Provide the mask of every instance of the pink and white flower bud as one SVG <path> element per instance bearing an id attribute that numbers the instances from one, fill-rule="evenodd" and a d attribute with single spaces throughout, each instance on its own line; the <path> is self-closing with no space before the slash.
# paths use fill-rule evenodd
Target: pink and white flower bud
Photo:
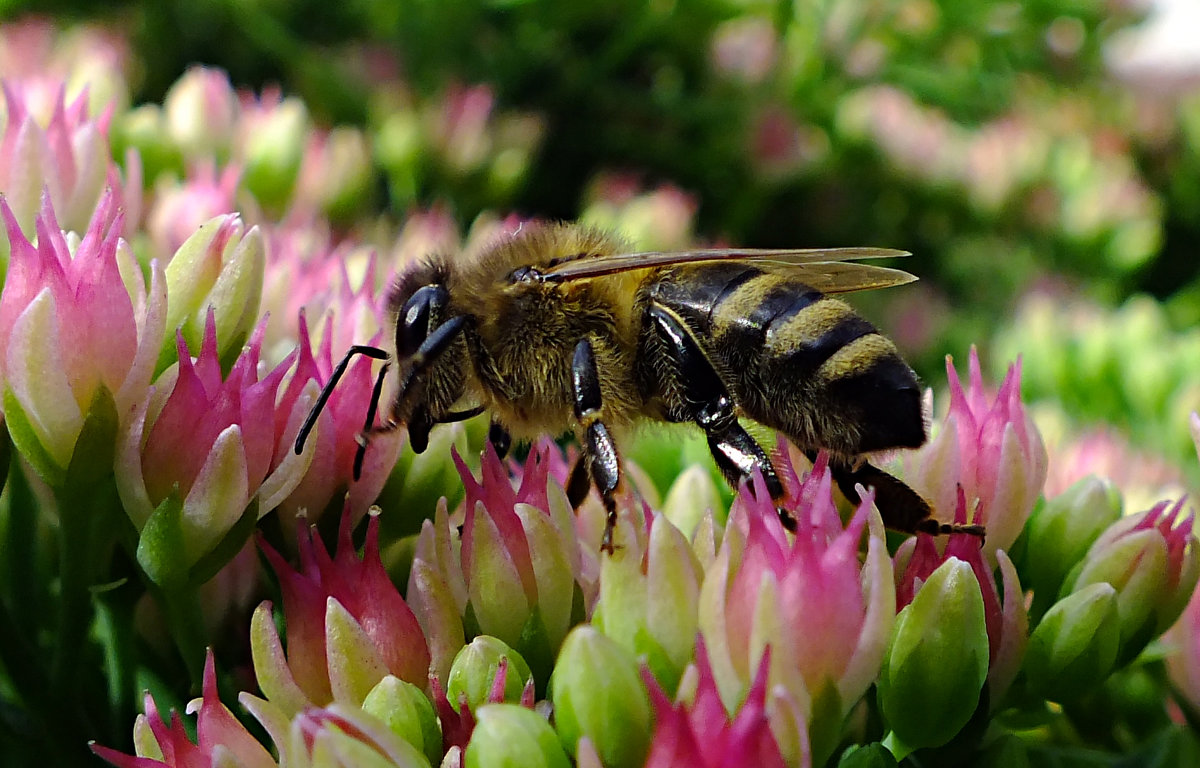
<path id="1" fill-rule="evenodd" d="M 164 97 L 163 104 L 166 131 L 177 146 L 185 161 L 223 160 L 228 157 L 240 110 L 238 97 L 224 71 L 208 67 L 192 66 L 173 84 Z"/>
<path id="2" fill-rule="evenodd" d="M 987 677 L 991 704 L 998 704 L 1019 670 L 1028 641 L 1029 620 L 1023 593 L 1015 567 L 1003 549 L 995 553 L 1001 576 L 1002 591 L 998 586 L 993 567 L 986 562 L 978 537 L 968 534 L 952 534 L 947 539 L 944 547 L 940 552 L 934 537 L 927 534 L 920 534 L 903 542 L 895 557 L 897 578 L 897 608 L 902 609 L 911 603 L 921 587 L 939 567 L 952 557 L 969 565 L 979 586 L 982 602 L 988 642 L 989 662 Z M 960 490 L 956 506 L 955 522 L 962 523 L 966 518 L 966 501 L 964 492 Z"/>
<path id="3" fill-rule="evenodd" d="M 241 516 L 252 500 L 258 500 L 260 516 L 275 508 L 298 484 L 312 455 L 278 451 L 278 444 L 292 441 L 311 403 L 308 399 L 295 403 L 285 415 L 277 413 L 276 397 L 280 383 L 290 364 L 290 359 L 260 378 L 259 364 L 262 325 L 224 378 L 221 373 L 214 315 L 210 311 L 199 356 L 193 361 L 181 334 L 177 335 L 178 365 L 167 370 L 132 411 L 130 422 L 119 443 L 116 461 L 117 485 L 124 507 L 139 531 L 169 494 L 182 499 L 185 552 L 179 554 L 191 563 L 210 550 Z M 288 427 L 277 438 L 276 425 L 278 418 L 286 419 Z"/>
<path id="4" fill-rule="evenodd" d="M 336 555 L 331 557 L 312 528 L 305 525 L 299 535 L 300 570 L 294 569 L 260 537 L 260 545 L 280 581 L 287 627 L 286 656 L 267 603 L 260 606 L 252 619 L 251 638 L 255 669 L 260 688 L 271 702 L 292 716 L 309 706 L 324 706 L 333 701 L 358 707 L 375 686 L 389 674 L 423 688 L 429 671 L 429 649 L 417 620 L 384 569 L 379 554 L 378 518 L 372 516 L 362 557 L 357 556 L 351 537 L 351 517 L 344 513 L 340 526 Z"/>
<path id="5" fill-rule="evenodd" d="M 470 610 L 476 632 L 495 636 L 522 654 L 539 680 L 544 680 L 569 626 L 579 588 L 580 554 L 572 512 L 561 483 L 549 480 L 549 452 L 558 449 L 547 441 L 534 446 L 523 469 L 519 488 L 514 489 L 506 469 L 489 445 L 483 458 L 482 480 L 477 482 L 454 450 L 454 457 L 466 490 L 461 540 L 442 506 L 433 521 L 426 521 L 419 536 L 413 565 L 411 597 L 414 609 L 430 639 L 434 672 L 444 679 L 454 655 L 463 644 L 463 619 Z"/>
<path id="6" fill-rule="evenodd" d="M 756 476 L 753 496 L 745 488 L 735 502 L 716 561 L 707 569 L 700 597 L 700 626 L 723 700 L 730 707 L 744 695 L 766 648 L 771 648 L 771 683 L 787 690 L 801 721 L 776 732 L 782 743 L 793 743 L 809 718 L 809 732 L 823 737 L 813 744 L 813 753 L 822 763 L 836 745 L 842 719 L 870 686 L 879 672 L 895 612 L 892 568 L 884 540 L 882 524 L 868 497 L 843 527 L 831 494 L 831 477 L 823 458 L 801 484 L 786 460 L 778 464 L 791 491 L 782 506 L 790 510 L 798 525 L 794 539 L 786 535 L 762 479 Z M 868 534 L 866 558 L 860 562 L 859 551 L 864 532 Z"/>
<path id="7" fill-rule="evenodd" d="M 904 459 L 905 477 L 915 489 L 930 501 L 939 520 L 949 522 L 955 513 L 957 489 L 961 487 L 966 493 L 968 523 L 985 525 L 987 533 L 984 552 L 993 562 L 997 550 L 1010 548 L 1030 515 L 1046 479 L 1048 456 L 1039 432 L 1020 399 L 1020 362 L 1012 366 L 994 399 L 985 392 L 977 352 L 972 348 L 969 360 L 969 386 L 964 389 L 949 357 L 946 366 L 950 382 L 950 410 L 930 442 Z"/>
<path id="8" fill-rule="evenodd" d="M 275 768 L 278 764 L 267 749 L 240 723 L 218 697 L 217 680 L 212 651 L 208 651 L 205 662 L 202 697 L 188 704 L 187 711 L 197 715 L 197 742 L 192 742 L 178 712 L 171 712 L 169 725 L 160 713 L 152 696 L 148 692 L 144 698 L 144 714 L 138 716 L 134 726 L 135 755 L 128 755 L 97 744 L 90 746 L 94 753 L 118 768 L 142 768 L 147 765 L 162 765 L 171 768 L 189 768 L 193 766 L 214 765 L 229 761 L 244 768 Z"/>
<path id="9" fill-rule="evenodd" d="M 6 123 L 0 142 L 0 190 L 22 231 L 29 235 L 34 233 L 34 222 L 44 190 L 48 194 L 54 210 L 64 229 L 80 232 L 85 230 L 106 188 L 119 180 L 111 155 L 108 138 L 113 109 L 107 109 L 96 119 L 89 114 L 87 90 L 68 103 L 64 86 L 60 86 L 52 111 L 44 124 L 31 107 L 28 96 L 20 82 L 5 81 L 2 85 L 5 103 Z"/>
<path id="10" fill-rule="evenodd" d="M 117 416 L 122 419 L 135 400 L 144 397 L 163 334 L 166 305 L 166 285 L 161 268 L 152 263 L 149 290 L 130 269 L 130 285 L 138 294 L 132 298 L 122 275 L 119 259 L 131 257 L 119 237 L 122 217 L 116 209 L 116 196 L 110 192 L 100 203 L 82 239 L 72 251 L 56 219 L 50 196 L 46 195 L 36 224 L 37 246 L 26 238 L 6 198 L 0 203 L 12 256 L 0 300 L 0 382 L 3 386 L 6 416 L 11 426 L 28 423 L 28 430 L 14 430 L 18 447 L 51 485 L 62 479 L 90 408 L 103 388 L 114 400 Z"/>

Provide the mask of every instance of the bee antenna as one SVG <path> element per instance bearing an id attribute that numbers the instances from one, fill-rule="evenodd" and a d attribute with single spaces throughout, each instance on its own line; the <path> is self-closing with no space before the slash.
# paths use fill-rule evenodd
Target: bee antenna
<path id="1" fill-rule="evenodd" d="M 326 405 L 335 387 L 345 373 L 352 359 L 357 355 L 364 355 L 373 359 L 382 360 L 387 360 L 390 355 L 386 351 L 372 346 L 364 345 L 356 345 L 351 347 L 335 369 L 320 393 L 315 403 L 298 432 L 294 448 L 295 454 L 300 454 L 308 437 L 315 425 L 318 417 Z M 377 384 L 375 397 L 371 406 L 373 412 L 377 404 L 380 385 Z"/>
<path id="2" fill-rule="evenodd" d="M 368 441 L 368 437 L 371 432 L 377 411 L 383 385 L 389 364 L 385 362 L 377 376 L 374 385 L 363 430 L 358 439 L 358 447 L 356 451 L 353 468 L 353 476 L 355 481 L 360 479 Z"/>

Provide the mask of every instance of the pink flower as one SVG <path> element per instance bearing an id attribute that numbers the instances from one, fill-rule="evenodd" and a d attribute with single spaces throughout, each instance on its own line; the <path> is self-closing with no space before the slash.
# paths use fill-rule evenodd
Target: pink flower
<path id="1" fill-rule="evenodd" d="M 896 555 L 897 573 L 897 611 L 909 605 L 922 585 L 937 568 L 952 557 L 969 564 L 979 585 L 984 607 L 984 618 L 988 637 L 989 665 L 988 677 L 990 698 L 993 704 L 999 702 L 1018 671 L 1027 645 L 1029 624 L 1024 597 L 1015 567 L 1003 549 L 996 552 L 1003 588 L 1003 602 L 992 567 L 985 562 L 979 537 L 968 534 L 953 534 L 947 537 L 943 551 L 939 552 L 936 539 L 928 534 L 918 534 L 901 545 Z M 966 519 L 966 497 L 960 488 L 954 522 L 963 523 Z"/>
<path id="2" fill-rule="evenodd" d="M 949 358 L 946 366 L 950 381 L 950 409 L 935 437 L 917 452 L 904 458 L 905 474 L 913 487 L 930 501 L 939 519 L 949 523 L 959 486 L 965 490 L 968 510 L 967 522 L 986 526 L 985 552 L 991 560 L 998 549 L 1009 549 L 1025 524 L 1046 480 L 1048 457 L 1041 437 L 1020 399 L 1020 363 L 1011 366 L 995 399 L 985 393 L 976 350 L 971 348 L 968 390 L 963 388 Z"/>
<path id="3" fill-rule="evenodd" d="M 214 547 L 254 500 L 260 515 L 271 510 L 296 487 L 312 454 L 297 455 L 276 448 L 293 439 L 310 405 L 308 400 L 295 403 L 285 415 L 277 413 L 276 396 L 281 380 L 291 364 L 290 358 L 259 379 L 259 360 L 263 325 L 223 378 L 218 354 L 215 318 L 210 310 L 200 355 L 193 361 L 181 334 L 177 335 L 178 365 L 168 370 L 134 409 L 117 454 L 117 487 L 126 510 L 140 531 L 159 506 L 170 498 L 181 505 L 185 552 L 177 554 L 186 564 L 194 561 Z M 280 417 L 288 424 L 281 438 L 275 434 Z"/>
<path id="4" fill-rule="evenodd" d="M 433 253 L 458 253 L 462 247 L 457 224 L 447 207 L 438 204 L 426 211 L 416 211 L 407 216 L 391 250 L 390 261 L 394 269 L 403 270 L 407 265 Z"/>
<path id="5" fill-rule="evenodd" d="M 169 89 L 163 100 L 163 112 L 166 131 L 188 163 L 202 161 L 219 162 L 228 159 L 232 140 L 241 108 L 238 98 L 225 71 L 208 67 L 192 66 Z"/>
<path id="6" fill-rule="evenodd" d="M 162 339 L 166 306 L 166 287 L 162 269 L 151 264 L 151 282 L 148 293 L 127 246 L 119 238 L 121 219 L 113 193 L 106 194 L 73 254 L 59 226 L 48 194 L 37 220 L 37 246 L 24 236 L 6 198 L 0 201 L 12 255 L 0 300 L 0 376 L 6 395 L 6 417 L 19 447 L 50 484 L 62 481 L 84 423 L 97 398 L 110 397 L 121 418 L 134 400 L 144 395 Z M 124 260 L 130 284 L 125 284 L 120 265 Z"/>
<path id="7" fill-rule="evenodd" d="M 232 760 L 244 768 L 274 768 L 278 764 L 264 746 L 258 742 L 219 700 L 213 655 L 210 649 L 206 656 L 202 698 L 188 705 L 188 711 L 197 713 L 197 742 L 192 742 L 178 713 L 172 711 L 169 725 L 162 717 L 152 696 L 148 692 L 144 699 L 145 714 L 139 715 L 134 729 L 136 756 L 127 755 L 97 744 L 91 746 L 93 752 L 118 768 L 150 768 L 155 765 L 171 768 L 191 768 L 218 764 L 222 760 Z"/>
<path id="8" fill-rule="evenodd" d="M 364 458 L 361 475 L 356 479 L 353 471 L 355 456 L 358 450 L 357 438 L 367 412 L 375 378 L 370 360 L 361 356 L 345 374 L 325 405 L 314 432 L 310 436 L 312 458 L 307 471 L 296 487 L 279 506 L 285 515 L 306 510 L 309 521 L 315 523 L 329 506 L 346 495 L 353 520 L 359 520 L 378 496 L 398 458 L 405 433 L 398 431 L 374 437 Z M 286 452 L 292 449 L 282 441 L 288 429 L 287 417 L 299 401 L 310 402 L 331 375 L 335 362 L 333 358 L 334 318 L 327 316 L 320 346 L 314 357 L 307 324 L 301 315 L 299 356 L 294 373 L 280 397 L 276 417 L 277 451 Z M 380 339 L 377 333 L 368 343 L 378 344 Z M 281 463 L 287 457 L 278 453 L 274 459 Z"/>
<path id="9" fill-rule="evenodd" d="M 693 242 L 693 228 L 697 207 L 695 198 L 676 186 L 665 184 L 649 190 L 639 190 L 636 181 L 625 175 L 611 176 L 602 175 L 590 185 L 588 202 L 581 218 L 588 223 L 610 228 L 618 225 L 638 248 L 665 250 L 682 249 Z"/>
<path id="10" fill-rule="evenodd" d="M 372 148 L 361 130 L 348 126 L 339 126 L 327 131 L 315 131 L 308 137 L 289 216 L 325 215 L 337 221 L 354 221 L 370 191 L 373 179 Z"/>
<path id="11" fill-rule="evenodd" d="M 289 223 L 266 228 L 266 264 L 263 295 L 263 310 L 271 315 L 268 337 L 276 348 L 291 348 L 300 334 L 300 317 L 308 322 L 316 347 L 323 348 L 328 342 L 339 355 L 354 344 L 382 342 L 381 332 L 390 336 L 395 330 L 380 291 L 379 261 L 372 249 L 350 243 L 334 246 L 327 225 L 315 221 L 301 224 Z"/>
<path id="12" fill-rule="evenodd" d="M 797 764 L 806 768 L 812 763 L 806 750 L 801 750 L 801 759 L 792 764 L 785 760 L 771 727 L 767 709 L 768 687 L 768 671 L 771 665 L 771 651 L 765 651 L 744 700 L 732 718 L 728 715 L 702 640 L 697 642 L 695 667 L 695 690 L 690 702 L 672 703 L 653 676 L 646 670 L 644 677 L 656 715 L 656 724 L 645 768 L 671 768 L 684 765 L 705 768 L 739 768 L 747 765 L 774 768 Z"/>
<path id="13" fill-rule="evenodd" d="M 721 23 L 715 31 L 711 44 L 711 56 L 713 68 L 723 76 L 753 85 L 760 83 L 770 75 L 776 64 L 779 54 L 779 44 L 778 35 L 772 22 L 768 18 L 748 15 Z"/>
<path id="14" fill-rule="evenodd" d="M 1115 589 L 1120 625 L 1121 646 L 1118 658 L 1119 663 L 1130 661 L 1142 650 L 1145 644 L 1175 623 L 1193 595 L 1200 572 L 1200 547 L 1194 532 L 1195 514 L 1181 500 L 1174 503 L 1163 501 L 1143 513 L 1122 517 L 1101 534 L 1069 576 L 1060 593 L 1064 595 L 1079 591 L 1090 584 L 1106 582 Z"/>
<path id="15" fill-rule="evenodd" d="M 7 81 L 19 83 L 33 114 L 43 119 L 50 114 L 65 85 L 67 97 L 72 100 L 86 90 L 92 94 L 94 104 L 113 104 L 119 109 L 124 108 L 129 100 L 126 72 L 131 60 L 128 41 L 123 35 L 99 25 L 81 24 L 60 30 L 54 21 L 42 16 L 27 16 L 18 20 L 5 22 L 0 28 L 0 70 Z"/>
<path id="16" fill-rule="evenodd" d="M 707 644 L 718 686 L 727 705 L 738 700 L 749 687 L 753 673 L 768 646 L 772 651 L 771 680 L 788 692 L 797 711 L 807 710 L 809 699 L 830 702 L 804 717 L 821 717 L 823 722 L 809 722 L 809 732 L 824 737 L 813 745 L 813 753 L 822 763 L 835 746 L 843 717 L 865 692 L 878 674 L 896 609 L 891 566 L 880 521 L 868 498 L 843 527 L 831 494 L 831 477 L 823 456 L 801 484 L 787 459 L 777 463 L 791 491 L 783 506 L 792 511 L 798 526 L 793 540 L 785 533 L 761 478 L 754 479 L 754 495 L 744 488 L 735 502 L 717 560 L 707 569 L 700 597 L 700 630 Z M 859 562 L 859 546 L 870 521 L 865 561 Z M 790 725 L 796 731 L 804 727 L 802 722 Z"/>
<path id="17" fill-rule="evenodd" d="M 336 556 L 331 558 L 313 529 L 305 525 L 299 535 L 301 570 L 292 569 L 277 552 L 260 538 L 262 549 L 280 581 L 287 627 L 287 652 L 286 657 L 266 602 L 255 612 L 252 628 L 252 645 L 258 683 L 270 701 L 292 715 L 311 705 L 323 706 L 333 701 L 358 707 L 373 687 L 389 674 L 424 688 L 430 661 L 428 646 L 414 615 L 386 573 L 379 556 L 378 517 L 371 517 L 363 554 L 360 560 L 351 541 L 351 516 L 344 511 L 340 526 Z"/>
<path id="18" fill-rule="evenodd" d="M 65 86 L 60 86 L 47 122 L 43 125 L 31 110 L 28 97 L 21 83 L 5 81 L 3 87 L 7 116 L 3 135 L 0 139 L 0 186 L 15 219 L 26 234 L 32 233 L 39 200 L 45 191 L 65 229 L 83 232 L 106 187 L 121 189 L 120 174 L 111 159 L 108 134 L 112 116 L 111 106 L 95 119 L 88 114 L 88 94 L 86 90 L 68 104 L 65 95 Z M 135 160 L 129 169 L 131 198 L 124 202 L 135 224 L 140 203 L 140 167 Z"/>
<path id="19" fill-rule="evenodd" d="M 160 176 L 156 186 L 153 204 L 147 214 L 146 229 L 154 244 L 156 253 L 163 258 L 169 258 L 206 222 L 219 215 L 233 213 L 239 209 L 237 197 L 241 175 L 241 169 L 235 165 L 227 165 L 219 171 L 211 160 L 195 161 L 183 181 Z"/>
<path id="20" fill-rule="evenodd" d="M 467 492 L 460 544 L 443 505 L 433 521 L 426 521 L 419 536 L 410 584 L 412 604 L 430 640 L 435 673 L 444 678 L 455 655 L 465 642 L 463 621 L 469 609 L 478 633 L 491 635 L 508 644 L 524 657 L 540 680 L 553 664 L 554 656 L 569 628 L 576 595 L 580 558 L 571 508 L 560 483 L 547 481 L 553 444 L 543 440 L 532 449 L 523 471 L 519 488 L 514 490 L 505 467 L 489 444 L 483 458 L 482 481 L 476 481 L 459 456 L 453 454 Z"/>
<path id="21" fill-rule="evenodd" d="M 1168 652 L 1166 658 L 1166 666 L 1168 677 L 1176 693 L 1191 709 L 1191 717 L 1200 717 L 1200 590 L 1194 590 L 1191 598 L 1179 619 L 1162 638 Z"/>

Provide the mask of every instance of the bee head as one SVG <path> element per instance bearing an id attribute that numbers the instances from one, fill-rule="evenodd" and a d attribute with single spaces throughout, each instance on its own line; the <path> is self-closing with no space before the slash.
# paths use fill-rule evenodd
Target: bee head
<path id="1" fill-rule="evenodd" d="M 462 366 L 460 358 L 462 317 L 452 317 L 447 271 L 443 260 L 431 258 L 415 266 L 397 280 L 388 295 L 388 303 L 394 319 L 395 362 L 399 375 L 399 389 L 392 407 L 391 420 L 408 426 L 410 441 L 416 451 L 421 452 L 437 416 L 456 400 L 462 389 Z"/>
<path id="2" fill-rule="evenodd" d="M 387 303 L 395 320 L 395 346 L 397 362 L 402 366 L 416 354 L 429 336 L 444 320 L 449 299 L 444 268 L 440 262 L 431 259 L 417 265 L 400 276 L 389 291 Z"/>

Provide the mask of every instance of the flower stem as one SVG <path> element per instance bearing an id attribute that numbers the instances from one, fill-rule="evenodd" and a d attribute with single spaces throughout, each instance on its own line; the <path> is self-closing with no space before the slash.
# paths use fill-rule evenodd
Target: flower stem
<path id="1" fill-rule="evenodd" d="M 891 752 L 897 763 L 902 761 L 915 750 L 901 741 L 896 735 L 894 731 L 889 731 L 881 743 Z"/>

